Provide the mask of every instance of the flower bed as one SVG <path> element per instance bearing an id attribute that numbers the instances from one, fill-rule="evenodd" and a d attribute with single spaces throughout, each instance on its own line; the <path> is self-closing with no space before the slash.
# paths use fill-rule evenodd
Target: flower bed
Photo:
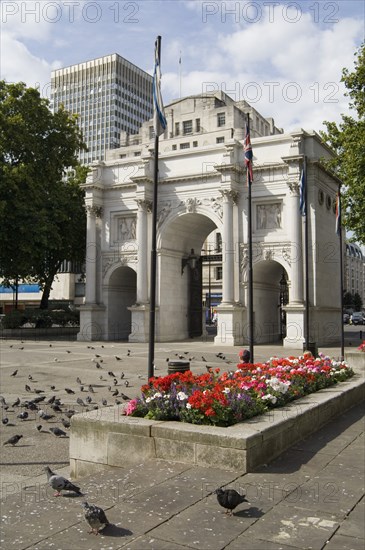
<path id="1" fill-rule="evenodd" d="M 221 373 L 219 368 L 200 375 L 195 375 L 190 371 L 168 375 L 164 377 L 153 377 L 141 389 L 142 395 L 128 403 L 124 412 L 128 416 L 142 417 L 155 420 L 175 420 L 196 424 L 222 426 L 226 427 L 263 413 L 273 408 L 282 406 L 289 402 L 347 379 L 354 375 L 353 370 L 344 361 L 340 362 L 320 354 L 316 359 L 306 352 L 303 357 L 272 358 L 265 363 L 247 364 L 238 364 L 236 370 Z"/>

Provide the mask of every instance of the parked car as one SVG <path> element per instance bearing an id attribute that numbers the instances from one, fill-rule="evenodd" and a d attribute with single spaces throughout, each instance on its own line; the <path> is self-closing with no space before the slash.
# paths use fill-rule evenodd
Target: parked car
<path id="1" fill-rule="evenodd" d="M 354 312 L 351 316 L 350 321 L 351 319 L 351 324 L 356 325 L 363 325 L 364 323 L 364 317 L 362 313 L 363 312 Z"/>

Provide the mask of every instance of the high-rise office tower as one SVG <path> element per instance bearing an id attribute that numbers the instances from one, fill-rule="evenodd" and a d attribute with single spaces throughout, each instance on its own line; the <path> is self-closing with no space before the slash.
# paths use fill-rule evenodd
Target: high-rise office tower
<path id="1" fill-rule="evenodd" d="M 114 149 L 121 146 L 121 133 L 136 134 L 144 121 L 149 120 L 153 115 L 152 86 L 152 76 L 117 54 L 113 54 L 53 71 L 51 77 L 51 107 L 56 112 L 62 103 L 67 111 L 79 115 L 79 124 L 89 151 L 80 151 L 80 162 L 84 164 L 97 160 L 104 160 L 106 149 Z"/>

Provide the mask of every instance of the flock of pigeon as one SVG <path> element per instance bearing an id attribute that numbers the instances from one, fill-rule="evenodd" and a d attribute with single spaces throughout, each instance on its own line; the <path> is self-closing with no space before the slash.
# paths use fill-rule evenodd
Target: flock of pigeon
<path id="1" fill-rule="evenodd" d="M 67 437 L 67 431 L 70 427 L 70 419 L 77 412 L 81 412 L 99 408 L 98 406 L 119 405 L 131 398 L 122 391 L 126 388 L 130 387 L 130 383 L 123 372 L 116 374 L 110 369 L 105 368 L 102 364 L 104 360 L 100 354 L 94 353 L 92 360 L 98 373 L 98 380 L 93 383 L 83 381 L 77 376 L 75 380 L 76 385 L 74 388 L 68 387 L 58 387 L 50 385 L 51 396 L 47 396 L 48 389 L 34 386 L 40 382 L 34 379 L 35 375 L 29 374 L 22 394 L 26 393 L 27 397 L 22 400 L 19 396 L 14 400 L 7 402 L 4 396 L 0 395 L 0 406 L 2 410 L 2 425 L 9 428 L 32 419 L 36 421 L 36 431 L 41 432 L 47 431 L 57 437 Z M 11 436 L 3 445 L 16 446 L 24 434 L 18 433 Z M 98 404 L 95 393 L 101 388 L 108 390 L 110 398 L 103 396 Z M 19 369 L 16 369 L 9 375 L 14 378 L 19 376 Z M 85 395 L 85 398 L 78 397 L 69 402 L 76 393 Z M 64 391 L 66 395 L 67 403 L 60 396 Z M 50 421 L 52 424 L 59 422 L 62 426 L 49 426 Z M 117 363 L 123 359 L 116 355 L 114 359 Z M 86 346 L 93 350 L 94 346 Z M 130 349 L 126 356 L 130 356 Z M 71 353 L 70 349 L 65 352 Z"/>
<path id="2" fill-rule="evenodd" d="M 118 405 L 131 399 L 120 389 L 130 387 L 130 383 L 123 371 L 116 374 L 115 368 L 107 367 L 101 354 L 93 352 L 92 361 L 98 374 L 98 380 L 94 383 L 82 381 L 80 377 L 76 377 L 74 389 L 70 387 L 57 387 L 50 384 L 51 396 L 46 395 L 47 390 L 35 387 L 39 382 L 34 379 L 35 375 L 29 374 L 27 382 L 21 395 L 27 394 L 26 399 L 18 397 L 14 400 L 7 402 L 4 396 L 0 395 L 0 406 L 2 410 L 2 426 L 8 428 L 34 419 L 37 432 L 45 432 L 44 426 L 48 427 L 48 432 L 59 438 L 67 437 L 67 431 L 70 427 L 70 420 L 75 413 L 99 408 L 99 406 Z M 91 528 L 90 532 L 96 535 L 110 524 L 103 509 L 93 504 L 83 501 L 84 516 Z M 47 465 L 45 469 L 49 485 L 55 490 L 54 496 L 61 496 L 62 491 L 72 491 L 78 496 L 84 496 L 80 488 L 64 477 L 54 472 Z M 248 501 L 243 496 L 233 489 L 224 489 L 220 488 L 215 491 L 218 502 L 230 516 L 235 508 L 240 504 Z M 16 446 L 23 437 L 22 433 L 16 433 L 7 439 L 2 445 Z M 101 386 L 108 389 L 112 401 L 103 397 L 99 404 L 96 399 L 96 393 Z M 66 393 L 68 404 L 64 403 L 62 397 L 56 396 L 57 392 Z M 226 363 L 230 363 L 223 354 L 219 353 L 215 356 Z M 123 358 L 115 354 L 113 360 L 116 366 Z M 85 394 L 84 398 L 78 397 L 70 403 L 70 399 L 77 393 Z M 56 426 L 47 426 L 50 421 L 61 423 L 63 428 Z M 177 359 L 186 359 L 188 352 L 183 355 L 176 353 Z M 14 378 L 18 376 L 18 368 L 9 375 Z M 206 357 L 202 356 L 200 361 L 207 363 Z M 87 345 L 88 350 L 96 350 L 93 346 Z M 193 361 L 196 357 L 188 356 L 189 361 Z M 131 351 L 127 349 L 127 356 L 130 357 Z M 205 366 L 208 371 L 213 367 Z M 65 353 L 72 353 L 69 349 Z M 165 358 L 168 363 L 170 358 Z"/>

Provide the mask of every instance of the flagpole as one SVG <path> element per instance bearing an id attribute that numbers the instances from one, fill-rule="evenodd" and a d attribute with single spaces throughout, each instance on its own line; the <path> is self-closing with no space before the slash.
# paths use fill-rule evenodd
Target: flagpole
<path id="1" fill-rule="evenodd" d="M 180 100 L 182 96 L 182 85 L 181 68 L 181 52 L 180 50 L 179 65 L 179 96 Z"/>
<path id="2" fill-rule="evenodd" d="M 339 184 L 337 202 L 337 220 L 338 227 L 336 228 L 338 232 L 339 237 L 340 253 L 340 286 L 341 298 L 340 302 L 341 306 L 341 317 L 340 321 L 341 333 L 341 360 L 344 361 L 344 334 L 343 315 L 344 299 L 343 292 L 344 288 L 343 279 L 343 248 L 342 227 L 342 223 L 341 214 L 342 216 L 341 207 L 341 187 Z"/>
<path id="3" fill-rule="evenodd" d="M 252 188 L 252 184 L 249 166 L 247 166 L 248 199 L 248 261 L 249 259 L 248 268 L 248 314 L 249 336 L 250 363 L 254 363 L 254 350 L 253 317 L 253 276 L 252 253 Z M 247 134 L 250 135 L 250 120 L 249 113 L 247 113 Z"/>
<path id="4" fill-rule="evenodd" d="M 151 260 L 150 283 L 150 290 L 149 341 L 148 364 L 148 379 L 154 376 L 154 362 L 155 340 L 155 320 L 156 298 L 156 281 L 157 259 L 157 250 L 156 246 L 157 236 L 157 209 L 158 187 L 158 165 L 159 143 L 159 133 L 156 122 L 158 115 L 155 114 L 154 123 L 155 130 L 154 151 L 154 174 L 153 195 L 152 218 Z M 155 112 L 156 110 L 156 102 L 158 103 L 159 96 L 158 92 L 160 83 L 156 81 L 158 78 L 156 63 L 160 67 L 161 36 L 158 36 L 156 40 L 155 63 L 154 86 L 154 92 Z"/>
<path id="5" fill-rule="evenodd" d="M 304 222 L 305 226 L 304 237 L 304 246 L 305 268 L 305 335 L 305 348 L 309 351 L 309 328 L 310 324 L 309 307 L 309 257 L 308 246 L 309 236 L 308 213 L 308 190 L 307 167 L 307 160 L 304 154 L 303 163 L 303 168 L 305 181 L 304 194 L 304 201 L 305 209 Z"/>

